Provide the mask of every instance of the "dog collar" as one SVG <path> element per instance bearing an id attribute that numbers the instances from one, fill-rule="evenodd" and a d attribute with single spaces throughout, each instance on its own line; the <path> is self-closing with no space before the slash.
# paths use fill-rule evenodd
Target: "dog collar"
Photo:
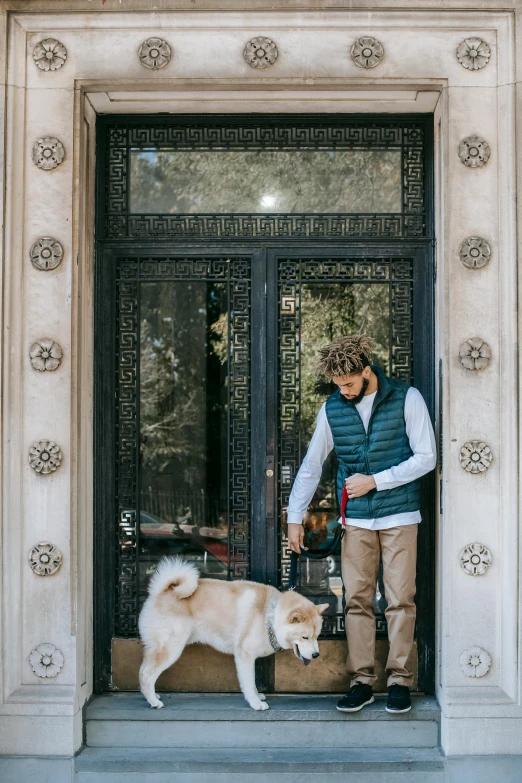
<path id="1" fill-rule="evenodd" d="M 275 614 L 275 610 L 279 599 L 277 597 L 276 602 L 272 601 L 267 612 L 266 617 L 266 626 L 269 640 L 272 648 L 274 652 L 278 652 L 283 651 L 284 648 L 281 647 L 278 642 L 273 625 L 273 621 Z"/>
<path id="2" fill-rule="evenodd" d="M 279 652 L 284 650 L 278 643 L 276 635 L 273 627 L 271 623 L 267 621 L 267 628 L 269 640 L 271 645 L 274 652 Z"/>

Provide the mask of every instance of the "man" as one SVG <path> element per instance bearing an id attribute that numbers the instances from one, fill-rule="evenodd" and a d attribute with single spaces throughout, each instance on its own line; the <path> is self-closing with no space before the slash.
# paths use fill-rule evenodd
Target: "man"
<path id="1" fill-rule="evenodd" d="M 426 405 L 419 391 L 400 380 L 388 378 L 380 368 L 370 363 L 374 343 L 366 334 L 338 339 L 321 349 L 318 370 L 338 387 L 319 411 L 314 435 L 293 486 L 287 511 L 289 547 L 298 554 L 303 543 L 302 519 L 320 480 L 323 462 L 334 447 L 338 459 L 337 492 L 340 503 L 344 483 L 347 489 L 346 527 L 342 545 L 342 575 L 346 598 L 347 666 L 351 679 L 351 691 L 338 702 L 337 709 L 346 712 L 357 711 L 374 701 L 372 686 L 375 680 L 375 622 L 373 603 L 381 556 L 387 605 L 386 614 L 390 647 L 387 663 L 388 687 L 387 712 L 400 713 L 411 710 L 410 691 L 414 676 L 406 665 L 414 642 L 417 533 L 420 516 L 420 477 L 434 469 L 436 462 L 435 438 Z"/>

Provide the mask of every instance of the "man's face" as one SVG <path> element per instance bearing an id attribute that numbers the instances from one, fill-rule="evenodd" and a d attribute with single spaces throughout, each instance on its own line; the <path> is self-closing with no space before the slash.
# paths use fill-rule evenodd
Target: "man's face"
<path id="1" fill-rule="evenodd" d="M 369 384 L 370 368 L 366 367 L 361 373 L 354 373 L 343 376 L 336 376 L 332 377 L 332 381 L 338 386 L 342 395 L 353 403 L 358 404 L 364 396 Z"/>

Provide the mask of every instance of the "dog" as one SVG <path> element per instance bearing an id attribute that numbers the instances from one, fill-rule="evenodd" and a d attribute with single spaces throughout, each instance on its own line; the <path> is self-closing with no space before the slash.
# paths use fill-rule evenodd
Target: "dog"
<path id="1" fill-rule="evenodd" d="M 186 645 L 193 643 L 205 643 L 224 653 L 234 655 L 238 679 L 242 693 L 253 710 L 268 710 L 264 694 L 258 693 L 255 682 L 255 660 L 285 649 L 293 649 L 295 655 L 306 665 L 319 656 L 318 639 L 322 626 L 322 613 L 328 608 L 328 604 L 315 605 L 307 599 L 294 591 L 282 592 L 271 586 L 249 581 L 225 581 L 205 578 L 201 579 L 195 566 L 179 557 L 165 557 L 159 564 L 149 583 L 149 594 L 139 616 L 139 630 L 144 648 L 144 656 L 140 671 L 140 690 L 152 708 L 161 708 L 165 706 L 155 692 L 155 684 L 160 674 L 177 661 Z"/>

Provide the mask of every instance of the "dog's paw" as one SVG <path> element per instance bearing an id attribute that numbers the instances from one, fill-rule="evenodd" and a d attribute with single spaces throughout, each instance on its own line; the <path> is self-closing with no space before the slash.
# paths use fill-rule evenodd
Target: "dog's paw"
<path id="1" fill-rule="evenodd" d="M 257 702 L 251 702 L 250 704 L 251 708 L 257 711 L 269 710 L 269 705 L 265 702 L 260 700 Z"/>
<path id="2" fill-rule="evenodd" d="M 258 693 L 259 699 L 262 701 L 266 701 L 266 695 L 263 693 Z"/>
<path id="3" fill-rule="evenodd" d="M 164 705 L 162 701 L 160 699 L 156 698 L 152 703 L 151 701 L 151 707 L 154 708 L 160 709 L 164 707 Z"/>

